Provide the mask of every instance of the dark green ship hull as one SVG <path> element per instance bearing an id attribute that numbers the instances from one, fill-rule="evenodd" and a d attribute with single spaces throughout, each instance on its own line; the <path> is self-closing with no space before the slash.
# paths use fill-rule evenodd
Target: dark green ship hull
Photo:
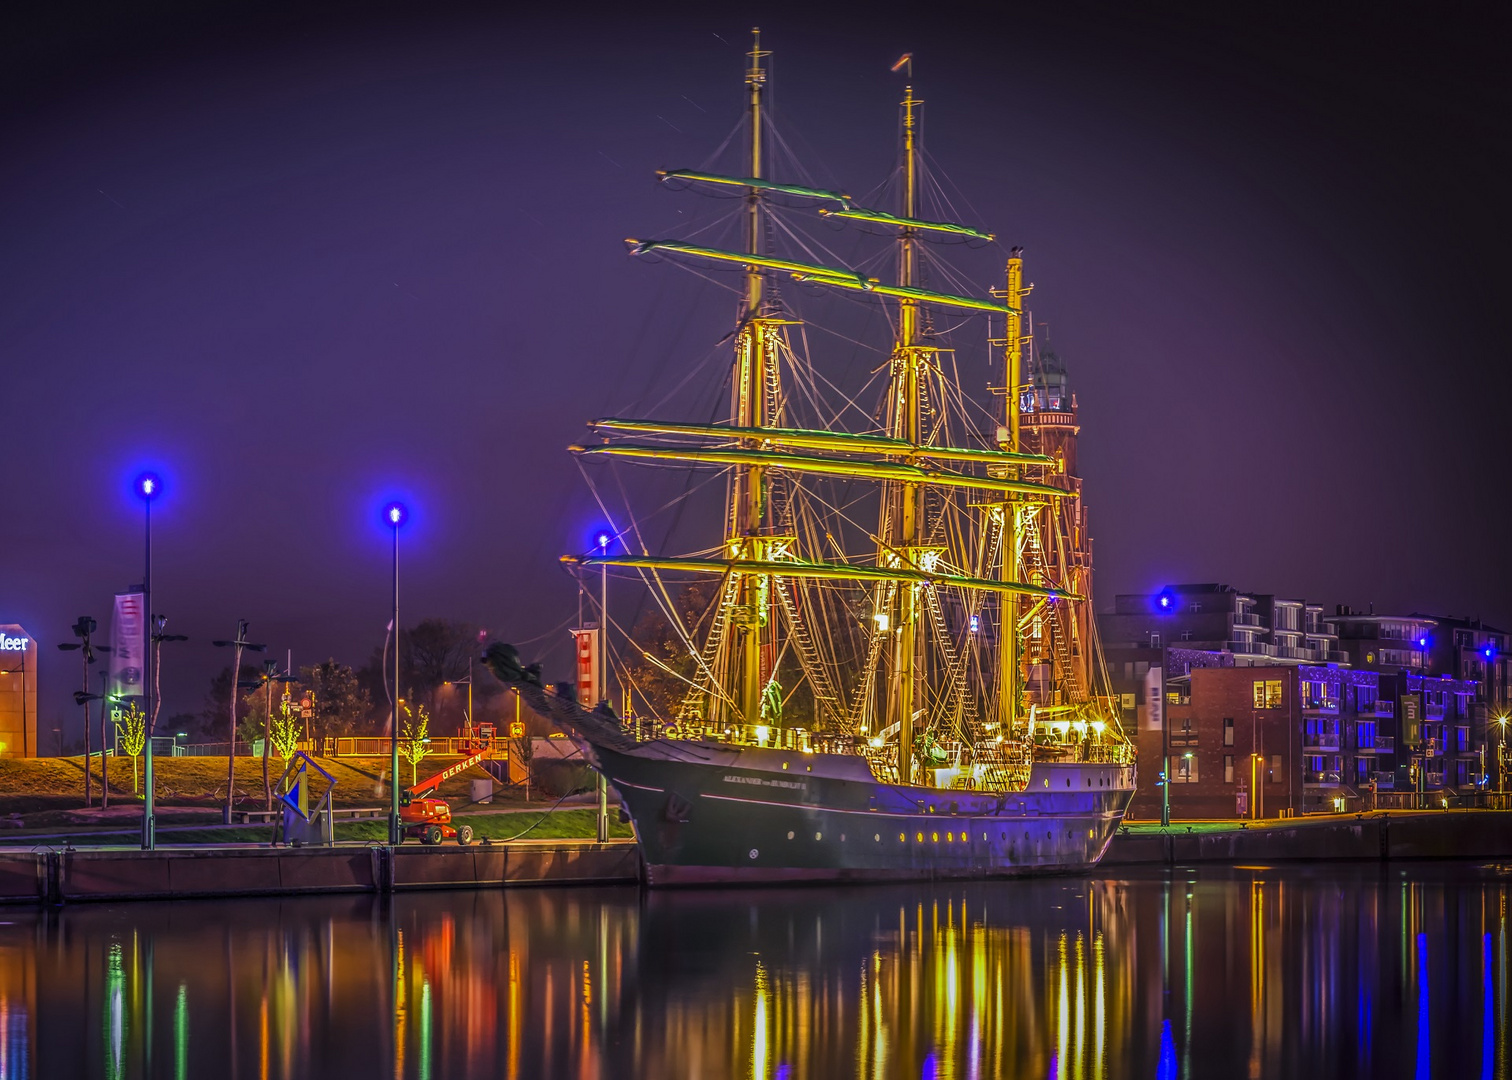
<path id="1" fill-rule="evenodd" d="M 635 826 L 649 884 L 653 886 L 987 878 L 1084 871 L 1096 866 L 1125 813 L 1134 790 L 1134 766 L 1114 763 L 1036 763 L 1025 791 L 1005 793 L 893 785 L 876 781 L 865 758 L 683 740 L 635 741 L 608 713 L 584 711 L 572 699 L 550 692 L 505 662 L 492 664 L 535 711 L 567 732 L 616 790 Z"/>

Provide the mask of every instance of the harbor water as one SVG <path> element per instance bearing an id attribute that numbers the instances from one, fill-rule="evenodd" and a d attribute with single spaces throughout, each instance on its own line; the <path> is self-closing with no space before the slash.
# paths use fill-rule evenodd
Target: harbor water
<path id="1" fill-rule="evenodd" d="M 0 909 L 0 1077 L 452 1078 L 633 1077 L 1055 1077 L 1509 1077 L 1508 913 L 1512 866 L 1402 862 L 1132 871 L 987 884 L 713 891 L 553 888 Z"/>

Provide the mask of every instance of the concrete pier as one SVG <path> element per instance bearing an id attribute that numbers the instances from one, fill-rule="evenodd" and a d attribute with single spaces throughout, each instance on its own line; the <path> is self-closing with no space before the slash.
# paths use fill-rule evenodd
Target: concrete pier
<path id="1" fill-rule="evenodd" d="M 1251 823 L 1246 829 L 1230 824 L 1218 829 L 1175 821 L 1167 830 L 1155 831 L 1148 828 L 1118 831 L 1102 861 L 1101 867 L 1162 864 L 1419 859 L 1496 859 L 1512 857 L 1512 811 L 1462 810 L 1439 810 L 1412 812 L 1384 812 Z"/>
<path id="2" fill-rule="evenodd" d="M 434 888 L 487 888 L 540 885 L 636 883 L 640 875 L 638 851 L 633 840 L 594 842 L 554 840 L 465 847 L 391 847 L 384 845 L 339 845 L 334 847 L 280 848 L 231 845 L 158 849 L 150 852 L 128 849 L 17 850 L 0 853 L 0 903 L 58 903 L 355 892 L 384 892 Z"/>

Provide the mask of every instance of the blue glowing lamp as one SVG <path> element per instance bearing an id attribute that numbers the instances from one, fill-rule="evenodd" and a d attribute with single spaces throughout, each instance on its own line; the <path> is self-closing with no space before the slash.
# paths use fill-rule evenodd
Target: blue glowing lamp
<path id="1" fill-rule="evenodd" d="M 1417 643 L 1420 647 L 1424 648 L 1428 647 L 1429 641 L 1428 636 L 1423 636 L 1418 639 Z"/>
<path id="2" fill-rule="evenodd" d="M 136 477 L 133 486 L 134 492 L 145 501 L 151 501 L 160 494 L 162 486 L 161 480 L 155 473 L 147 472 Z"/>
<path id="3" fill-rule="evenodd" d="M 395 501 L 385 506 L 383 512 L 383 519 L 386 524 L 396 530 L 404 524 L 408 516 L 407 508 L 403 503 Z"/>
<path id="4" fill-rule="evenodd" d="M 615 538 L 613 533 L 608 528 L 601 528 L 594 533 L 593 540 L 595 549 L 606 554 L 608 548 Z"/>
<path id="5" fill-rule="evenodd" d="M 1168 613 L 1174 611 L 1176 603 L 1176 599 L 1174 593 L 1168 588 L 1158 593 L 1155 599 L 1156 609 L 1163 613 Z"/>
<path id="6" fill-rule="evenodd" d="M 1494 644 L 1487 644 L 1483 650 L 1484 657 L 1488 660 L 1493 659 L 1495 655 L 1495 648 Z"/>

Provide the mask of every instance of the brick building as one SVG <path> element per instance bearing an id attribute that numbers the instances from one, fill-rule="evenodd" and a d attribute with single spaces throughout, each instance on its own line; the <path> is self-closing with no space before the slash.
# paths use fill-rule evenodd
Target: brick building
<path id="1" fill-rule="evenodd" d="M 1248 594 L 1222 585 L 1182 585 L 1151 595 L 1117 596 L 1114 612 L 1097 617 L 1113 687 L 1121 697 L 1124 726 L 1136 736 L 1141 765 L 1131 816 L 1147 819 L 1160 816 L 1162 763 L 1170 753 L 1172 817 L 1254 817 L 1354 809 L 1373 801 L 1441 805 L 1445 796 L 1474 792 L 1495 766 L 1495 747 L 1484 761 L 1476 716 L 1487 711 L 1488 690 L 1476 676 L 1475 659 L 1499 662 L 1505 635 L 1486 627 L 1456 639 L 1446 621 L 1422 616 L 1323 616 L 1323 606 L 1270 594 Z M 1462 666 L 1450 668 L 1454 647 Z"/>

